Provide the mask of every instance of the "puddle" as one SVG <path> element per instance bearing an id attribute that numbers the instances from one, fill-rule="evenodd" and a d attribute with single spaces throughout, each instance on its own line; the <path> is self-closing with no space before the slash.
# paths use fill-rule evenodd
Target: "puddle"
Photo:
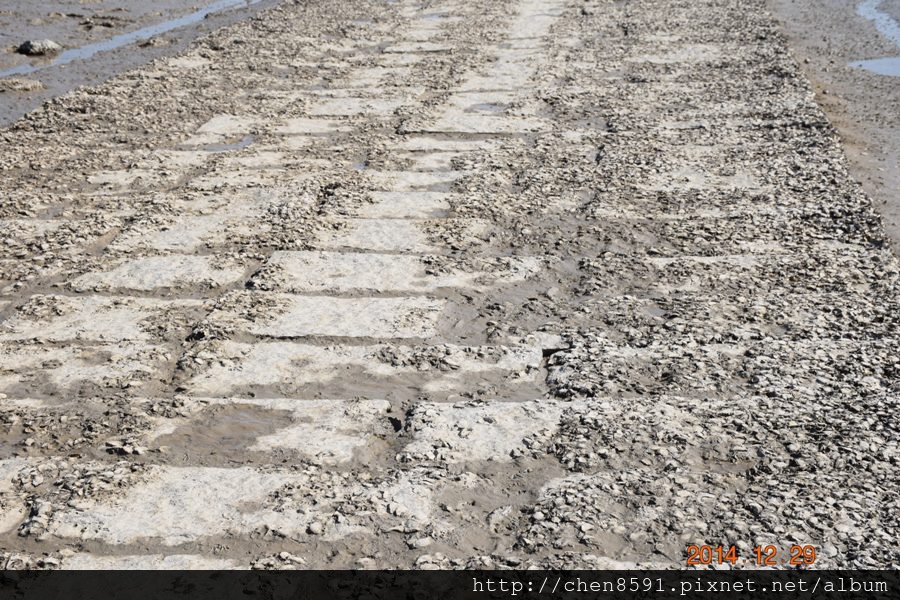
<path id="1" fill-rule="evenodd" d="M 879 10 L 879 7 L 883 4 L 883 0 L 866 0 L 858 5 L 857 10 L 857 14 L 864 18 L 873 22 L 880 33 L 887 38 L 892 41 L 895 45 L 900 46 L 900 25 L 888 14 Z"/>
<path id="2" fill-rule="evenodd" d="M 0 77 L 28 75 L 49 68 L 67 64 L 77 60 L 82 60 L 90 58 L 99 53 L 106 52 L 183 27 L 201 22 L 209 15 L 234 8 L 253 6 L 263 0 L 219 0 L 207 6 L 185 16 L 144 27 L 134 31 L 118 35 L 106 40 L 71 49 L 65 50 L 51 60 L 37 64 L 22 65 L 0 72 Z"/>
<path id="3" fill-rule="evenodd" d="M 504 105 L 493 103 L 481 103 L 470 106 L 466 111 L 477 112 L 485 112 L 495 114 L 500 114 L 505 113 L 508 105 Z"/>
<path id="4" fill-rule="evenodd" d="M 871 72 L 881 75 L 900 77 L 900 56 L 890 57 L 852 62 L 850 66 L 856 68 L 862 68 Z"/>
<path id="5" fill-rule="evenodd" d="M 254 142 L 255 138 L 252 136 L 246 136 L 235 142 L 204 145 L 201 149 L 204 151 L 212 153 L 219 153 L 237 151 L 249 147 Z"/>
<path id="6" fill-rule="evenodd" d="M 879 10 L 884 0 L 865 0 L 857 6 L 857 14 L 866 19 L 872 21 L 880 34 L 900 47 L 900 25 L 888 14 Z M 849 63 L 851 67 L 864 69 L 880 75 L 900 77 L 900 56 L 857 61 Z"/>

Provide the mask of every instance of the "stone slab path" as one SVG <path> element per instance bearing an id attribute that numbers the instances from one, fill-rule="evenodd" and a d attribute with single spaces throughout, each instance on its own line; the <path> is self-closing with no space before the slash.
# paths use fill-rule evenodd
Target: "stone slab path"
<path id="1" fill-rule="evenodd" d="M 867 199 L 847 174 L 839 145 L 760 2 L 506 0 L 350 1 L 280 6 L 198 41 L 188 51 L 55 101 L 3 132 L 0 279 L 0 555 L 10 568 L 414 568 L 679 566 L 687 543 L 736 544 L 747 559 L 758 543 L 817 545 L 823 566 L 895 566 L 897 529 L 898 269 Z"/>

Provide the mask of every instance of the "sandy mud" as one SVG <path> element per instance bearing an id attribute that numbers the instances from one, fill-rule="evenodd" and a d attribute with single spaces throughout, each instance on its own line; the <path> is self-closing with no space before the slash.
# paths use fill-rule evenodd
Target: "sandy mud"
<path id="1" fill-rule="evenodd" d="M 772 0 L 772 6 L 805 73 L 813 83 L 817 100 L 826 112 L 831 123 L 838 129 L 854 175 L 873 199 L 884 218 L 886 230 L 896 252 L 900 250 L 900 120 L 900 0 L 861 0 L 850 2 L 827 0 Z"/>
<path id="2" fill-rule="evenodd" d="M 311 1 L 279 5 L 198 38 L 183 50 L 54 99 L 0 132 L 0 558 L 8 568 L 280 568 L 683 567 L 687 544 L 735 545 L 743 566 L 753 566 L 754 546 L 815 545 L 818 567 L 896 567 L 900 565 L 897 463 L 900 452 L 900 272 L 878 212 L 850 171 L 844 148 L 765 0 Z"/>

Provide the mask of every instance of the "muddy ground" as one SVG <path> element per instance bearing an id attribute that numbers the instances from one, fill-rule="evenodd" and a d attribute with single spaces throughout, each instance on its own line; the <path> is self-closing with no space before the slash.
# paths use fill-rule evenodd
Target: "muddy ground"
<path id="1" fill-rule="evenodd" d="M 850 172 L 842 145 L 764 0 L 503 0 L 498 2 L 315 0 L 283 4 L 194 41 L 186 50 L 51 101 L 0 133 L 0 214 L 5 238 L 0 263 L 0 549 L 9 568 L 276 568 L 683 567 L 688 544 L 736 545 L 743 565 L 752 567 L 755 547 L 816 546 L 818 567 L 897 567 L 900 366 L 898 268 L 879 214 Z"/>
<path id="2" fill-rule="evenodd" d="M 900 41 L 891 39 L 878 31 L 874 22 L 861 16 L 857 10 L 861 2 L 846 2 L 835 0 L 773 0 L 772 6 L 805 73 L 810 79 L 816 92 L 816 99 L 840 133 L 853 175 L 861 182 L 883 216 L 886 229 L 896 252 L 900 247 L 900 121 L 900 70 L 896 76 L 883 75 L 851 65 L 859 61 L 887 57 L 900 57 Z M 891 17 L 895 23 L 900 23 L 900 0 L 884 0 L 877 4 L 877 11 Z"/>
<path id="3" fill-rule="evenodd" d="M 80 86 L 96 85 L 119 73 L 146 63 L 153 59 L 183 51 L 192 40 L 217 28 L 249 18 L 275 1 L 269 0 L 224 8 L 196 22 L 189 18 L 192 13 L 214 4 L 213 0 L 190 2 L 174 0 L 139 2 L 132 0 L 93 1 L 75 0 L 56 0 L 48 2 L 22 2 L 14 0 L 2 0 L 0 4 L 0 73 L 24 67 L 38 67 L 38 71 L 18 76 L 24 82 L 12 89 L 0 82 L 0 125 L 6 125 L 50 99 Z M 52 40 L 59 44 L 63 51 L 75 52 L 147 28 L 158 27 L 165 29 L 181 21 L 189 21 L 186 25 L 157 33 L 153 31 L 93 56 L 88 60 L 78 60 L 59 67 L 58 55 L 30 57 L 15 52 L 25 40 Z M 215 3 L 229 4 L 219 0 Z"/>

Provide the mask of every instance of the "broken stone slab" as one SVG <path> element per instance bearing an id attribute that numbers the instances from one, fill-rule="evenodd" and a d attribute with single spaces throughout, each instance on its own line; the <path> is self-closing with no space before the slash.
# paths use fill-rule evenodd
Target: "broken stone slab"
<path id="1" fill-rule="evenodd" d="M 233 559 L 224 559 L 201 555 L 191 554 L 180 554 L 114 555 L 104 555 L 89 553 L 77 553 L 62 559 L 60 570 L 165 570 L 169 571 L 186 570 L 233 570 L 247 568 L 245 564 Z M 106 589 L 105 594 L 116 595 L 114 591 Z"/>
<path id="2" fill-rule="evenodd" d="M 551 27 L 559 20 L 566 8 L 565 3 L 559 0 L 554 0 L 547 2 L 540 0 L 528 0 L 521 4 L 517 15 L 508 28 L 507 39 L 518 40 L 533 38 L 541 38 L 549 35 Z"/>
<path id="3" fill-rule="evenodd" d="M 402 191 L 425 190 L 432 188 L 447 188 L 454 182 L 463 177 L 463 173 L 458 171 L 423 172 L 417 171 L 369 171 L 368 175 L 374 189 L 386 191 Z"/>
<path id="4" fill-rule="evenodd" d="M 183 142 L 183 146 L 204 146 L 216 144 L 247 135 L 261 125 L 259 119 L 250 116 L 232 115 L 216 115 L 198 128 L 196 133 Z"/>
<path id="5" fill-rule="evenodd" d="M 405 338 L 430 338 L 437 334 L 437 323 L 445 308 L 447 301 L 417 297 L 389 298 L 339 298 L 323 296 L 304 296 L 288 294 L 247 292 L 232 297 L 239 308 L 215 310 L 209 317 L 209 322 L 218 325 L 227 325 L 254 335 L 279 338 L 292 337 L 338 337 L 394 339 Z M 252 318 L 244 311 L 260 299 L 266 303 L 262 309 L 254 309 Z"/>
<path id="6" fill-rule="evenodd" d="M 354 216 L 366 219 L 432 219 L 446 217 L 451 209 L 451 202 L 457 195 L 443 192 L 370 192 L 369 195 L 374 203 L 364 205 L 359 208 Z"/>
<path id="7" fill-rule="evenodd" d="M 526 96 L 520 93 L 505 91 L 482 91 L 478 92 L 463 92 L 455 93 L 448 97 L 447 104 L 455 109 L 472 112 L 491 112 L 495 114 L 502 114 L 505 108 L 512 104 L 521 102 Z"/>
<path id="8" fill-rule="evenodd" d="M 15 484 L 14 480 L 21 470 L 33 462 L 29 459 L 21 458 L 0 459 L 0 533 L 6 533 L 12 530 L 24 520 L 27 515 L 27 506 L 15 493 Z"/>
<path id="9" fill-rule="evenodd" d="M 399 144 L 397 149 L 409 152 L 454 152 L 465 153 L 484 152 L 488 153 L 496 148 L 500 142 L 492 140 L 455 139 L 451 137 L 444 137 L 437 135 L 410 135 Z"/>
<path id="10" fill-rule="evenodd" d="M 371 292 L 432 292 L 442 288 L 472 288 L 522 280 L 539 270 L 541 261 L 528 257 L 511 257 L 485 261 L 485 269 L 468 272 L 457 270 L 431 272 L 427 257 L 365 253 L 354 253 L 290 251 L 274 253 L 252 281 L 260 289 L 293 293 L 366 291 Z"/>
<path id="11" fill-rule="evenodd" d="M 80 223 L 74 223 L 59 219 L 0 219 L 0 229 L 5 237 L 10 239 L 5 244 L 15 244 L 19 245 L 32 244 L 36 244 L 40 237 L 58 230 L 62 227 L 69 224 L 77 225 Z"/>
<path id="12" fill-rule="evenodd" d="M 383 53 L 392 54 L 427 53 L 445 53 L 452 52 L 453 46 L 441 43 L 422 41 L 412 41 L 408 42 L 399 42 L 383 48 Z"/>
<path id="13" fill-rule="evenodd" d="M 214 153 L 200 150 L 167 150 L 154 151 L 153 159 L 158 161 L 161 166 L 166 169 L 179 170 L 183 171 L 199 167 L 203 165 L 212 157 Z"/>
<path id="14" fill-rule="evenodd" d="M 54 513 L 48 526 L 49 533 L 59 539 L 99 541 L 109 544 L 126 544 L 151 540 L 170 546 L 193 542 L 208 536 L 235 535 L 246 534 L 260 527 L 291 533 L 302 533 L 306 525 L 302 516 L 279 513 L 266 503 L 267 496 L 287 485 L 301 481 L 290 473 L 264 472 L 251 468 L 229 468 L 156 467 L 145 481 L 135 484 L 115 498 L 93 502 L 88 509 L 63 508 Z"/>
<path id="15" fill-rule="evenodd" d="M 442 287 L 469 287 L 477 275 L 464 273 L 429 275 L 427 263 L 421 257 L 405 255 L 390 255 L 365 253 L 314 252 L 275 252 L 261 272 L 253 278 L 253 284 L 262 289 L 287 292 L 340 292 L 357 291 L 382 292 L 421 292 L 434 291 Z"/>
<path id="16" fill-rule="evenodd" d="M 183 255 L 169 255 L 134 259 L 123 262 L 111 270 L 89 273 L 75 278 L 70 284 L 75 291 L 98 291 L 121 290 L 152 291 L 164 288 L 176 289 L 199 288 L 214 288 L 228 285 L 243 279 L 245 270 L 243 266 L 230 259 L 224 259 L 211 256 Z"/>
<path id="17" fill-rule="evenodd" d="M 0 391 L 12 393 L 44 392 L 47 387 L 51 391 L 70 391 L 95 388 L 100 389 L 121 389 L 141 387 L 147 380 L 158 380 L 164 377 L 173 357 L 167 349 L 143 343 L 137 344 L 119 342 L 114 344 L 85 347 L 51 347 L 39 345 L 0 343 Z"/>
<path id="18" fill-rule="evenodd" d="M 350 131 L 353 128 L 346 122 L 333 119 L 323 118 L 292 118 L 284 121 L 282 125 L 276 127 L 275 132 L 282 135 L 319 135 Z"/>
<path id="19" fill-rule="evenodd" d="M 433 124 L 411 130 L 410 133 L 445 134 L 518 134 L 534 132 L 547 129 L 550 123 L 541 119 L 522 117 L 516 117 L 497 114 L 470 112 L 456 109 L 446 110 Z"/>
<path id="20" fill-rule="evenodd" d="M 114 497 L 81 501 L 77 507 L 64 507 L 53 512 L 47 527 L 48 535 L 59 541 L 94 541 L 112 545 L 141 543 L 174 546 L 224 538 L 244 539 L 261 530 L 275 532 L 282 536 L 301 538 L 309 534 L 321 535 L 324 541 L 335 541 L 350 535 L 371 534 L 379 528 L 372 528 L 373 519 L 382 529 L 406 525 L 425 526 L 433 517 L 432 482 L 426 475 L 417 473 L 393 473 L 380 480 L 371 477 L 362 483 L 357 476 L 309 467 L 304 470 L 280 470 L 245 467 L 228 468 L 151 466 Z M 333 519 L 335 512 L 349 505 L 359 506 L 359 515 L 348 513 L 338 520 Z"/>
<path id="21" fill-rule="evenodd" d="M 453 164 L 453 160 L 464 155 L 454 152 L 441 152 L 423 153 L 417 152 L 403 158 L 409 161 L 411 170 L 422 172 L 445 171 L 450 171 L 454 169 Z"/>
<path id="22" fill-rule="evenodd" d="M 482 382 L 498 380 L 514 385 L 538 383 L 543 352 L 539 346 L 499 346 L 471 347 L 450 345 L 432 346 L 402 346 L 390 345 L 346 346 L 336 345 L 322 346 L 292 342 L 264 342 L 253 344 L 226 341 L 215 344 L 215 360 L 202 360 L 186 385 L 188 392 L 196 396 L 213 397 L 246 396 L 244 392 L 262 388 L 274 388 L 285 394 L 299 394 L 311 384 L 336 388 L 334 396 L 358 394 L 355 379 L 366 380 L 376 387 L 381 383 L 395 390 L 405 385 L 436 394 L 468 389 Z"/>
<path id="23" fill-rule="evenodd" d="M 406 100 L 398 99 L 366 98 L 360 97 L 355 98 L 349 97 L 323 98 L 314 102 L 308 111 L 309 115 L 314 117 L 325 116 L 341 116 L 346 117 L 363 115 L 376 116 L 380 115 L 391 116 L 397 109 L 405 104 Z"/>
<path id="24" fill-rule="evenodd" d="M 165 64 L 175 69 L 183 69 L 190 70 L 203 68 L 213 63 L 211 60 L 205 57 L 194 54 L 188 54 L 184 55 L 171 57 L 164 60 Z"/>
<path id="25" fill-rule="evenodd" d="M 209 247 L 226 246 L 243 236 L 258 235 L 268 230 L 270 226 L 261 220 L 262 208 L 248 197 L 242 202 L 243 196 L 235 196 L 234 201 L 217 209 L 211 214 L 183 214 L 150 224 L 138 223 L 122 232 L 109 246 L 110 250 L 128 255 L 140 250 L 167 251 L 182 253 Z"/>
<path id="26" fill-rule="evenodd" d="M 16 312 L 0 325 L 0 341 L 15 341 L 34 340 L 60 342 L 83 341 L 100 342 L 123 341 L 149 341 L 158 335 L 156 329 L 171 327 L 181 317 L 203 307 L 204 302 L 196 300 L 171 301 L 139 298 L 77 297 L 50 295 L 36 295 L 18 307 Z"/>
<path id="27" fill-rule="evenodd" d="M 342 222 L 344 228 L 324 231 L 319 234 L 317 245 L 324 249 L 354 249 L 378 252 L 391 252 L 432 253 L 436 251 L 435 246 L 430 241 L 425 229 L 429 222 L 424 220 L 376 219 L 347 219 Z"/>

